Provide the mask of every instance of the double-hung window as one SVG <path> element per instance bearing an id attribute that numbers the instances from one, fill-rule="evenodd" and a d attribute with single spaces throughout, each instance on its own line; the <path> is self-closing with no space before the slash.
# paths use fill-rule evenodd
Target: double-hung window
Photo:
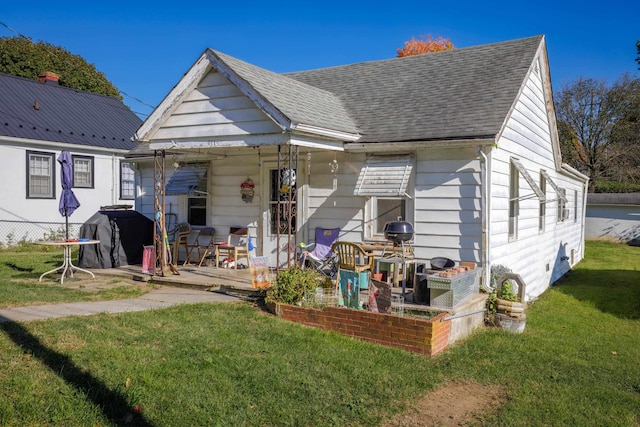
<path id="1" fill-rule="evenodd" d="M 511 163 L 510 170 L 509 197 L 509 212 L 508 217 L 509 221 L 508 226 L 508 236 L 510 240 L 515 240 L 517 237 L 517 231 L 519 208 L 519 172 L 517 166 L 513 163 Z"/>
<path id="2" fill-rule="evenodd" d="M 41 198 L 50 199 L 55 198 L 55 162 L 53 153 L 38 152 L 32 151 L 27 151 L 27 198 Z"/>
<path id="3" fill-rule="evenodd" d="M 125 200 L 131 200 L 135 199 L 135 179 L 134 164 L 130 162 L 121 162 L 120 167 L 120 199 Z"/>
<path id="4" fill-rule="evenodd" d="M 94 157 L 86 156 L 72 155 L 73 163 L 73 188 L 94 188 Z"/>
<path id="5" fill-rule="evenodd" d="M 546 200 L 545 194 L 541 189 L 518 158 L 511 158 L 510 164 L 509 201 L 509 213 L 508 236 L 511 241 L 517 239 L 518 225 L 518 219 L 520 207 L 520 201 L 536 198 L 543 204 Z M 520 196 L 520 184 L 519 177 L 523 177 L 533 192 Z M 541 222 L 543 219 L 539 219 Z"/>
<path id="6" fill-rule="evenodd" d="M 540 189 L 542 193 L 545 197 L 543 201 L 542 198 L 539 202 L 539 231 L 543 233 L 545 229 L 546 213 L 546 180 L 545 176 L 541 171 L 539 180 L 540 184 Z"/>

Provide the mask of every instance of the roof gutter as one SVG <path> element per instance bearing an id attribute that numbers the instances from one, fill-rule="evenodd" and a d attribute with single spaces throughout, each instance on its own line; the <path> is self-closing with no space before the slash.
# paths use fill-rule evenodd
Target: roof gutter
<path id="1" fill-rule="evenodd" d="M 351 142 L 356 141 L 361 138 L 361 135 L 348 132 L 346 132 L 308 125 L 302 124 L 297 123 L 297 124 L 292 123 L 290 127 L 291 131 L 301 132 L 321 136 L 339 140 L 344 141 L 349 141 Z"/>
<path id="2" fill-rule="evenodd" d="M 404 151 L 420 149 L 465 148 L 476 148 L 479 146 L 487 146 L 495 144 L 495 138 L 479 138 L 475 139 L 460 139 L 426 140 L 387 142 L 377 142 L 345 143 L 344 145 L 345 151 L 352 152 L 383 152 Z"/>
<path id="3" fill-rule="evenodd" d="M 67 149 L 75 151 L 82 150 L 86 150 L 109 153 L 110 154 L 125 154 L 129 152 L 129 149 L 118 149 L 103 147 L 99 147 L 82 144 L 74 144 L 51 141 L 37 140 L 33 139 L 4 136 L 0 136 L 0 140 L 16 144 L 33 146 L 34 145 L 39 145 L 45 147 L 57 148 L 62 149 Z"/>
<path id="4" fill-rule="evenodd" d="M 574 168 L 565 163 L 562 163 L 561 168 L 562 171 L 571 175 L 583 181 L 589 181 L 590 179 L 587 175 L 583 174 Z"/>

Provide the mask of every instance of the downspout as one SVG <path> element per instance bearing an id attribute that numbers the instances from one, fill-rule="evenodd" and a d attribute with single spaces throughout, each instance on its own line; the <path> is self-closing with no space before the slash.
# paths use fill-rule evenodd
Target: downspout
<path id="1" fill-rule="evenodd" d="M 586 212 L 587 199 L 588 193 L 588 188 L 589 182 L 588 180 L 584 183 L 583 188 L 581 216 L 581 239 L 580 243 L 581 247 L 581 259 L 584 259 L 585 255 L 585 246 Z"/>
<path id="2" fill-rule="evenodd" d="M 112 179 L 111 196 L 112 201 L 111 204 L 113 205 L 117 204 L 117 176 L 119 176 L 119 174 L 117 174 L 116 161 L 117 160 L 115 154 L 112 154 L 112 171 L 111 175 Z"/>
<path id="3" fill-rule="evenodd" d="M 490 217 L 489 212 L 491 208 L 490 199 L 489 164 L 489 160 L 483 150 L 483 146 L 478 146 L 477 152 L 481 157 L 481 189 L 482 187 L 481 196 L 481 259 L 483 270 L 482 288 L 487 291 L 491 291 L 490 280 L 490 264 L 489 266 L 490 254 L 489 238 L 490 232 Z"/>

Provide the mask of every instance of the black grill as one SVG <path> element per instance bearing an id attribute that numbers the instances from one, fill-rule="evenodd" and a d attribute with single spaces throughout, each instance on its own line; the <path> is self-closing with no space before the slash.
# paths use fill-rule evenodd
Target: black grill
<path id="1" fill-rule="evenodd" d="M 412 224 L 408 222 L 404 221 L 394 221 L 386 223 L 384 230 L 384 235 L 386 239 L 396 244 L 406 242 L 412 240 L 414 235 L 414 230 Z"/>

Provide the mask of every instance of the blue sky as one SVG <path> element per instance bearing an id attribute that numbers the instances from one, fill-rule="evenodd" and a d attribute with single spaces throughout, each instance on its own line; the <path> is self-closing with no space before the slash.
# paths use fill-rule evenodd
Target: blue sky
<path id="1" fill-rule="evenodd" d="M 611 83 L 624 73 L 640 76 L 637 65 L 635 43 L 640 37 L 640 0 L 596 2 L 588 0 L 540 0 L 536 2 L 499 1 L 463 1 L 435 2 L 406 0 L 402 1 L 274 1 L 200 2 L 115 0 L 110 2 L 68 1 L 41 2 L 5 0 L 0 11 L 0 21 L 34 41 L 43 40 L 82 56 L 104 73 L 110 81 L 126 94 L 124 102 L 144 118 L 152 109 L 132 97 L 154 106 L 158 104 L 205 49 L 210 47 L 275 72 L 297 71 L 395 57 L 396 49 L 413 36 L 429 34 L 448 38 L 459 48 L 543 34 L 546 38 L 554 92 L 580 76 L 606 80 Z M 0 36 L 16 36 L 10 29 L 0 25 Z"/>

